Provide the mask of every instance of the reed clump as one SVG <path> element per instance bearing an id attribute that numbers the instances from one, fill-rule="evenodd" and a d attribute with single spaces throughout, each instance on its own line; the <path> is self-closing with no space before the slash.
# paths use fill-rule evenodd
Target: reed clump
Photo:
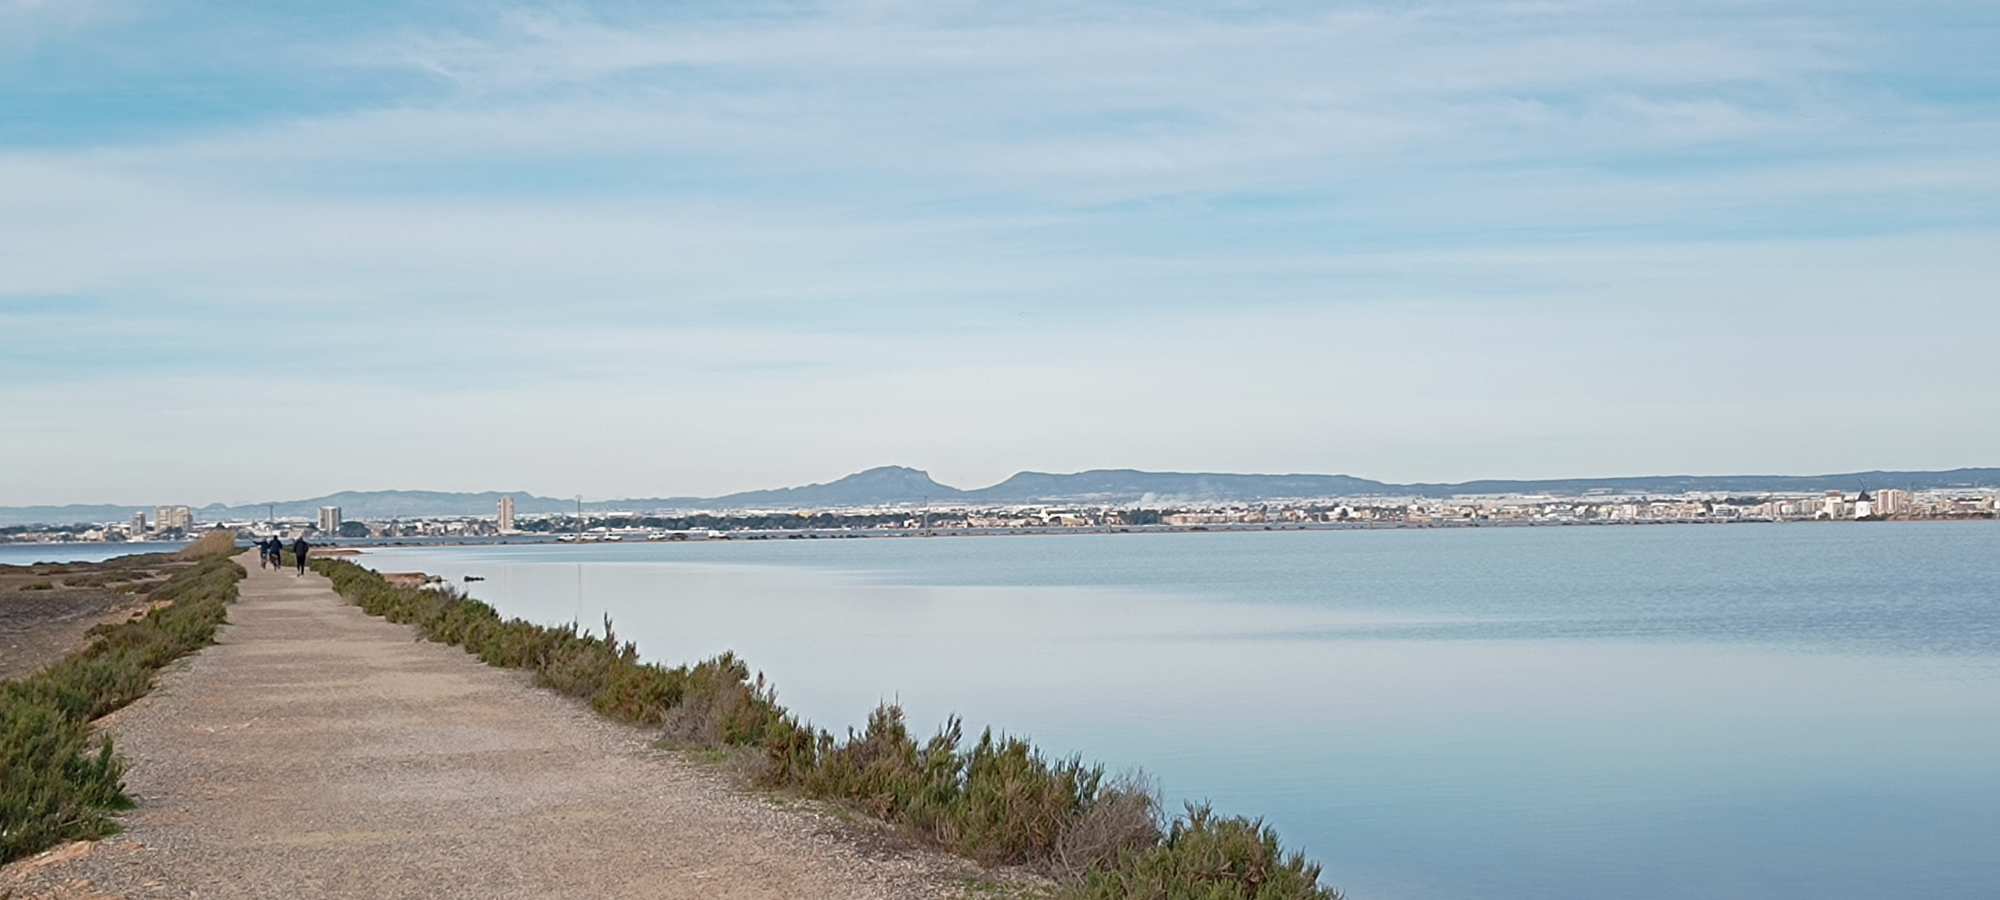
<path id="1" fill-rule="evenodd" d="M 762 757 L 752 776 L 763 785 L 847 803 L 937 845 L 985 863 L 1033 866 L 1061 880 L 1065 897 L 1077 900 L 1338 900 L 1338 893 L 1318 884 L 1320 870 L 1297 854 L 1283 855 L 1275 833 L 1259 821 L 1217 816 L 1206 807 L 1190 806 L 1184 816 L 1165 822 L 1155 791 L 1142 775 L 1108 776 L 1104 767 L 1072 757 L 1050 759 L 1025 740 L 985 731 L 968 743 L 955 716 L 922 742 L 910 733 L 901 707 L 884 703 L 870 714 L 863 729 L 839 739 L 802 721 L 779 705 L 774 689 L 731 652 L 696 664 L 670 667 L 641 661 L 635 644 L 620 641 L 608 617 L 601 637 L 580 631 L 576 623 L 554 628 L 500 617 L 496 609 L 457 590 L 396 587 L 375 572 L 342 560 L 316 560 L 311 566 L 331 579 L 340 594 L 372 614 L 413 625 L 427 639 L 461 646 L 491 665 L 532 670 L 539 684 L 582 699 L 612 718 L 660 728 L 665 743 L 689 748 L 736 748 Z"/>
<path id="2" fill-rule="evenodd" d="M 94 640 L 84 649 L 32 675 L 0 684 L 0 863 L 29 854 L 62 841 L 102 836 L 116 830 L 112 814 L 131 805 L 123 790 L 123 765 L 109 738 L 92 735 L 89 721 L 134 701 L 151 687 L 154 672 L 166 663 L 210 643 L 217 627 L 225 621 L 225 605 L 235 600 L 243 569 L 228 558 L 213 557 L 176 573 L 148 596 L 160 605 L 134 621 L 92 630 Z"/>
<path id="3" fill-rule="evenodd" d="M 175 558 L 182 560 L 197 560 L 230 556 L 237 552 L 237 534 L 233 529 L 215 528 L 206 532 L 198 539 L 176 553 Z"/>

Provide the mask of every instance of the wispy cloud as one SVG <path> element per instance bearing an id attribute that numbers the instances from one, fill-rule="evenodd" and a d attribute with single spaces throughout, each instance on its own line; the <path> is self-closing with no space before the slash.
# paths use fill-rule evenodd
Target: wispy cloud
<path id="1" fill-rule="evenodd" d="M 0 400 L 50 437 L 0 451 L 0 499 L 62 499 L 45 473 L 163 401 L 162 385 L 324 393 L 328 406 L 434 438 L 470 423 L 542 418 L 601 434 L 634 405 L 675 411 L 647 440 L 697 434 L 674 458 L 607 462 L 593 491 L 679 493 L 826 476 L 921 441 L 935 468 L 978 482 L 1019 466 L 1337 469 L 1413 479 L 1646 468 L 1589 460 L 1652 441 L 1663 469 L 1902 465 L 2000 443 L 1994 423 L 1935 413 L 1995 391 L 1990 373 L 1960 364 L 2000 315 L 1988 297 L 1999 218 L 2000 79 L 1961 60 L 1995 25 L 1991 9 L 1942 1 L 1888 11 L 1800 3 L 1060 4 L 878 3 L 412 10 L 371 20 L 298 11 L 56 5 L 0 0 L 0 49 L 20 77 L 0 92 L 54 125 L 1 125 L 0 187 L 0 328 L 6 329 Z M 1850 456 L 1807 454 L 1757 415 L 1846 434 L 1854 401 L 1908 404 L 1907 427 L 1853 435 Z M 536 454 L 589 448 L 535 430 L 516 455 L 435 475 L 516 485 Z M 1825 371 L 1824 358 L 1920 346 L 1937 369 Z M 161 427 L 190 437 L 227 426 L 233 403 L 203 401 Z M 1657 441 L 1658 422 L 1757 439 Z M 740 449 L 759 437 L 827 448 L 825 457 Z M 331 445 L 320 471 L 344 472 L 360 438 Z M 310 433 L 305 414 L 258 423 L 266 434 Z M 1489 437 L 1448 450 L 1431 445 L 1471 428 Z M 1340 434 L 1398 435 L 1355 445 Z"/>
<path id="2" fill-rule="evenodd" d="M 120 0 L 0 0 L 0 55 L 32 50 L 43 42 L 106 24 L 127 21 L 136 15 L 131 3 Z"/>

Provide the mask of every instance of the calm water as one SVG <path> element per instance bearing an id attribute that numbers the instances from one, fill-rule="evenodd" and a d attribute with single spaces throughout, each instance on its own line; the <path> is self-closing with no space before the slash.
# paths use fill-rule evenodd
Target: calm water
<path id="1" fill-rule="evenodd" d="M 775 679 L 787 704 L 825 727 L 854 726 L 879 699 L 899 699 L 923 728 L 952 713 L 1033 736 L 1042 745 L 1152 772 L 1170 799 L 1208 798 L 1225 811 L 1263 815 L 1326 866 L 1327 880 L 1358 898 L 2000 898 L 2000 524 L 1655 527 L 845 540 L 382 550 L 365 558 L 378 568 L 488 577 L 471 588 L 507 613 L 551 623 L 611 617 L 650 657 L 681 662 L 733 647 Z"/>
<path id="2" fill-rule="evenodd" d="M 85 543 L 83 542 L 50 544 L 0 544 L 0 565 L 19 565 L 43 562 L 97 562 L 123 555 L 180 551 L 187 546 L 187 542 Z"/>

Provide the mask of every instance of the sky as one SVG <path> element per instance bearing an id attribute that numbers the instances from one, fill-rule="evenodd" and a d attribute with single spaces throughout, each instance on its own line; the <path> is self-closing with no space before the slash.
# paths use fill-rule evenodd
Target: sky
<path id="1" fill-rule="evenodd" d="M 355 489 L 520 490 L 597 498 L 704 494 L 830 479 L 871 465 L 910 464 L 966 488 L 1018 471 L 1099 468 L 1346 473 L 1392 481 L 2000 466 L 2000 6 L 1989 2 L 958 3 L 954 2 L 268 4 L 123 0 L 0 0 L 0 504 L 255 501 Z"/>

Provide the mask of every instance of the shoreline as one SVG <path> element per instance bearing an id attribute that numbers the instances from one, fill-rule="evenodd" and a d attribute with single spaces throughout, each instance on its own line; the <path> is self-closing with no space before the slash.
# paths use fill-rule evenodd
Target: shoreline
<path id="1" fill-rule="evenodd" d="M 1804 519 L 1724 518 L 1635 520 L 1508 521 L 1504 520 L 1366 523 L 1223 523 L 1194 525 L 878 528 L 785 529 L 717 531 L 698 537 L 647 537 L 648 529 L 628 530 L 613 538 L 571 532 L 459 536 L 411 536 L 372 538 L 323 538 L 314 543 L 313 555 L 340 557 L 378 548 L 528 545 L 578 545 L 655 544 L 805 540 L 994 538 L 1048 536 L 1472 530 L 1509 529 L 1622 528 L 1659 526 L 1795 526 L 1965 524 L 2000 522 L 1993 514 L 1944 517 L 1903 517 L 1856 519 Z M 157 542 L 57 541 L 0 541 L 0 549 L 34 547 L 116 547 Z M 13 565 L 64 564 L 63 560 L 37 559 Z"/>
<path id="2" fill-rule="evenodd" d="M 1180 815 L 1163 809 L 1157 789 L 1141 769 L 1113 771 L 1078 756 L 1058 756 L 990 725 L 973 738 L 961 719 L 951 716 L 928 741 L 909 729 L 900 704 L 879 700 L 863 729 L 838 738 L 780 704 L 775 687 L 732 652 L 676 664 L 642 661 L 636 642 L 619 640 L 607 615 L 601 637 L 575 624 L 552 627 L 502 615 L 496 607 L 456 590 L 398 586 L 383 574 L 350 561 L 319 560 L 311 568 L 331 580 L 334 591 L 369 615 L 412 626 L 428 641 L 455 646 L 492 668 L 533 672 L 536 685 L 579 700 L 606 719 L 654 729 L 661 747 L 714 754 L 731 761 L 740 787 L 826 803 L 996 872 L 1017 870 L 1044 880 L 1062 900 L 1110 900 L 1134 896 L 1205 896 L 1268 900 L 1341 900 L 1341 892 L 1321 882 L 1321 867 L 1297 851 L 1285 852 L 1276 833 L 1259 818 L 1218 814 L 1206 803 L 1188 803 Z"/>
<path id="3" fill-rule="evenodd" d="M 701 539 L 653 539 L 622 536 L 618 539 L 565 539 L 568 535 L 529 535 L 422 537 L 346 539 L 326 544 L 328 552 L 348 550 L 363 554 L 372 549 L 504 546 L 603 546 L 693 543 L 739 543 L 800 540 L 907 539 L 955 539 L 1057 536 L 1341 532 L 1406 532 L 1535 528 L 1619 528 L 1661 526 L 1828 526 L 1840 524 L 1897 525 L 1952 523 L 1992 523 L 1994 518 L 1968 517 L 1943 519 L 1817 520 L 1674 520 L 1618 522 L 1516 522 L 1353 524 L 1302 523 L 1272 524 L 1226 524 L 1195 526 L 1122 526 L 1110 528 L 1049 527 L 1029 528 L 815 529 L 721 532 Z"/>

